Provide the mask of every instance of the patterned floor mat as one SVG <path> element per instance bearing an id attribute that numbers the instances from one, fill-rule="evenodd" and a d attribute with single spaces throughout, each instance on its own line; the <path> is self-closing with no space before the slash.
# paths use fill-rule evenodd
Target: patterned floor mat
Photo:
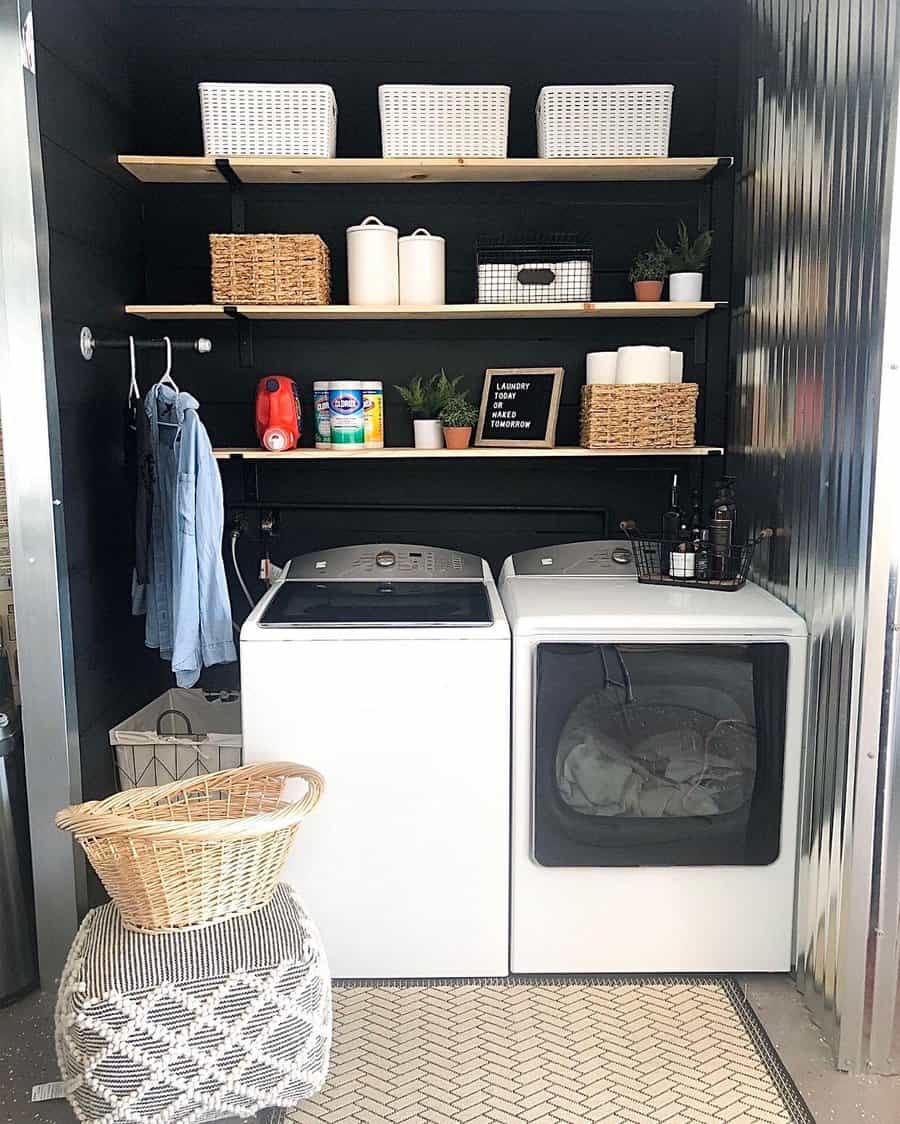
<path id="1" fill-rule="evenodd" d="M 523 1124 L 815 1124 L 811 1115 L 736 983 L 729 979 L 526 979 L 505 981 L 415 982 L 336 986 L 334 993 L 335 1034 L 329 1083 L 316 1098 L 281 1117 L 285 1124 L 377 1124 L 427 1121 L 431 1124 Z"/>

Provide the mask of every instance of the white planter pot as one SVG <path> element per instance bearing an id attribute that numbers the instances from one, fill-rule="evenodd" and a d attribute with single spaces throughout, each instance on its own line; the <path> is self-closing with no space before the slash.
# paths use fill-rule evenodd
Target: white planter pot
<path id="1" fill-rule="evenodd" d="M 417 449 L 438 449 L 443 448 L 444 444 L 442 424 L 440 420 L 434 420 L 414 419 L 414 444 Z"/>
<path id="2" fill-rule="evenodd" d="M 669 300 L 675 302 L 699 302 L 702 298 L 703 273 L 699 272 L 670 273 L 668 280 L 669 284 Z"/>

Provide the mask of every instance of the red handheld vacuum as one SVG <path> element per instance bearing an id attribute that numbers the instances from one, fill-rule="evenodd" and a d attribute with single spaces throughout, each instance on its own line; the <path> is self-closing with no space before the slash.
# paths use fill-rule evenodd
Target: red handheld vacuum
<path id="1" fill-rule="evenodd" d="M 262 378 L 257 385 L 255 410 L 256 432 L 263 448 L 272 451 L 285 451 L 297 447 L 302 437 L 302 414 L 299 396 L 294 380 L 285 375 L 270 375 Z"/>

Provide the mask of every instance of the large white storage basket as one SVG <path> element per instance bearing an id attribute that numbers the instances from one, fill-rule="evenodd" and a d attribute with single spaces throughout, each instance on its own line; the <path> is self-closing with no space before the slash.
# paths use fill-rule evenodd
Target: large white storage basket
<path id="1" fill-rule="evenodd" d="M 666 157 L 668 151 L 673 85 L 544 86 L 539 96 L 536 111 L 539 156 L 545 158 Z"/>
<path id="2" fill-rule="evenodd" d="M 416 157 L 506 157 L 510 87 L 497 85 L 485 86 L 453 85 L 383 85 L 378 88 L 382 138 L 382 155 L 387 158 Z"/>
<path id="3" fill-rule="evenodd" d="M 334 157 L 336 149 L 337 105 L 332 87 L 321 84 L 269 84 L 201 83 L 199 89 L 205 154 L 209 156 L 261 156 Z"/>
<path id="4" fill-rule="evenodd" d="M 120 790 L 159 785 L 236 767 L 242 764 L 241 697 L 235 690 L 211 693 L 198 689 L 171 688 L 136 713 L 110 730 L 109 739 L 115 755 Z"/>

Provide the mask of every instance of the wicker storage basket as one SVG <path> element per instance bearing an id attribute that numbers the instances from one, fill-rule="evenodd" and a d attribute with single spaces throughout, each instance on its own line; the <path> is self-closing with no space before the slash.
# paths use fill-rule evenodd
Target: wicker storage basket
<path id="1" fill-rule="evenodd" d="M 583 386 L 581 394 L 580 445 L 585 448 L 617 448 L 690 447 L 695 444 L 696 415 L 698 392 L 696 383 L 676 384 L 646 384 L 624 386 L 595 384 Z"/>
<path id="2" fill-rule="evenodd" d="M 590 86 L 550 86 L 542 89 L 537 102 L 536 111 L 539 157 L 546 158 L 665 157 L 668 151 L 673 85 L 594 85 Z"/>
<path id="3" fill-rule="evenodd" d="M 378 88 L 382 138 L 382 155 L 386 158 L 421 157 L 506 158 L 510 87 L 498 85 L 383 85 Z"/>
<path id="4" fill-rule="evenodd" d="M 283 235 L 275 234 L 234 235 L 229 234 L 209 234 L 213 304 L 324 305 L 330 303 L 330 257 L 327 245 L 317 234 Z"/>
<path id="5" fill-rule="evenodd" d="M 294 764 L 273 762 L 228 770 L 159 787 L 140 788 L 65 809 L 56 816 L 57 827 L 73 832 L 117 907 L 126 928 L 146 932 L 163 932 L 203 925 L 246 914 L 269 903 L 302 819 L 316 806 L 324 789 L 324 779 L 314 770 Z M 302 800 L 288 804 L 281 800 L 286 780 L 301 777 L 308 787 Z"/>
<path id="6" fill-rule="evenodd" d="M 321 84 L 284 84 L 200 83 L 199 90 L 205 155 L 211 156 L 257 156 L 334 157 L 336 149 L 337 105 L 332 87 Z"/>

